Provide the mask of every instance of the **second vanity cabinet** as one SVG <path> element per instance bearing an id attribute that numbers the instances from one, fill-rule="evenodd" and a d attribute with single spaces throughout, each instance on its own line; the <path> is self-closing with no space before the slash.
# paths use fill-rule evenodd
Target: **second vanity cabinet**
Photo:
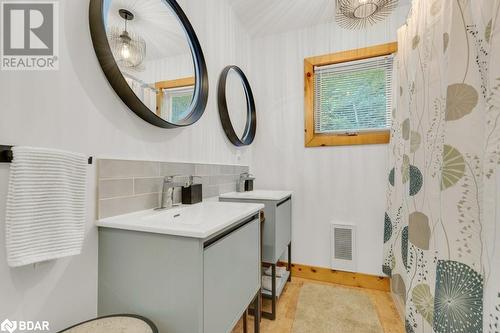
<path id="1" fill-rule="evenodd" d="M 263 312 L 262 315 L 266 318 L 273 320 L 276 318 L 276 298 L 279 297 L 283 290 L 287 281 L 291 279 L 291 247 L 292 192 L 288 191 L 278 191 L 256 190 L 247 192 L 234 192 L 222 194 L 218 197 L 221 202 L 259 203 L 265 205 L 264 212 L 265 222 L 263 223 L 262 248 L 262 262 L 269 266 L 271 270 L 271 279 L 272 283 L 271 290 L 262 289 L 263 296 L 272 299 L 271 312 Z M 288 265 L 286 274 L 280 278 L 276 278 L 276 267 L 280 258 L 287 253 L 288 261 Z"/>
<path id="2" fill-rule="evenodd" d="M 291 241 L 291 216 L 292 192 L 286 191 L 278 191 L 256 190 L 248 192 L 234 192 L 222 194 L 218 197 L 221 202 L 234 202 L 261 203 L 265 205 L 264 211 L 265 221 L 263 228 L 263 245 L 262 261 L 268 263 L 276 263 L 284 253 Z"/>
<path id="3" fill-rule="evenodd" d="M 160 332 L 169 333 L 221 333 L 230 332 L 253 300 L 256 307 L 261 303 L 259 298 L 261 270 L 260 261 L 260 222 L 258 209 L 244 218 L 207 237 L 190 237 L 138 230 L 125 230 L 121 228 L 125 223 L 116 228 L 99 226 L 99 235 L 98 312 L 100 316 L 119 313 L 132 313 L 149 317 L 158 327 Z"/>

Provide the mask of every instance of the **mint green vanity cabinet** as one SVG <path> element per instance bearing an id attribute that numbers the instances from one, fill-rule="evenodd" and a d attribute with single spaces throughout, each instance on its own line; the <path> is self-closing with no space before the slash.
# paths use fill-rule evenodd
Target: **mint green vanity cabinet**
<path id="1" fill-rule="evenodd" d="M 274 241 L 275 245 L 267 259 L 269 263 L 274 263 L 278 261 L 282 255 L 286 252 L 287 248 L 291 243 L 291 233 L 292 235 L 291 224 L 292 218 L 291 214 L 292 208 L 292 202 L 291 197 L 289 197 L 275 203 L 275 206 L 271 205 L 274 210 L 275 228 Z M 271 222 L 273 218 L 273 215 L 268 216 Z"/>
<path id="2" fill-rule="evenodd" d="M 226 193 L 219 196 L 219 201 L 224 202 L 255 203 L 265 204 L 264 212 L 265 222 L 263 225 L 263 248 L 262 261 L 266 263 L 277 263 L 280 258 L 286 252 L 287 248 L 291 242 L 292 200 L 292 193 L 288 191 L 276 191 L 257 190 L 248 192 L 236 192 Z"/>
<path id="3" fill-rule="evenodd" d="M 219 196 L 219 202 L 247 203 L 264 204 L 263 214 L 265 218 L 263 225 L 262 246 L 262 262 L 271 269 L 271 290 L 262 289 L 262 296 L 271 299 L 271 312 L 263 312 L 262 317 L 273 320 L 276 319 L 276 301 L 284 289 L 286 283 L 291 280 L 291 256 L 292 246 L 291 242 L 292 230 L 292 192 L 288 191 L 279 191 L 255 190 L 246 192 L 236 192 L 226 193 Z M 288 258 L 287 271 L 284 275 L 279 278 L 276 275 L 276 267 L 281 257 L 286 254 Z"/>
<path id="4" fill-rule="evenodd" d="M 233 328 L 245 309 L 256 295 L 260 285 L 260 251 L 255 247 L 260 245 L 260 222 L 254 222 L 221 240 L 205 248 L 204 253 L 204 326 L 205 332 L 228 332 Z"/>
<path id="5" fill-rule="evenodd" d="M 100 316 L 119 313 L 139 314 L 150 318 L 158 327 L 161 333 L 221 333 L 230 332 L 260 290 L 260 221 L 258 215 L 252 215 L 205 239 L 178 236 L 156 233 L 100 227 L 99 234 L 98 312 Z"/>

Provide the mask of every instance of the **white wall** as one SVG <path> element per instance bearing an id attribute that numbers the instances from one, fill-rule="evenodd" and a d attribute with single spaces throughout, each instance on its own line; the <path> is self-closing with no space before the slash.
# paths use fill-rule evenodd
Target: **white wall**
<path id="1" fill-rule="evenodd" d="M 258 113 L 258 128 L 253 153 L 252 171 L 257 177 L 257 187 L 271 189 L 285 189 L 294 191 L 293 213 L 293 262 L 324 267 L 330 267 L 330 242 L 329 225 L 331 221 L 356 224 L 358 235 L 358 272 L 381 275 L 383 234 L 383 220 L 385 207 L 387 145 L 372 145 L 345 147 L 304 148 L 304 94 L 303 59 L 308 57 L 395 41 L 397 28 L 404 23 L 408 10 L 407 6 L 400 8 L 389 20 L 365 30 L 343 30 L 333 23 L 254 39 L 252 45 L 252 78 Z"/>
<path id="2" fill-rule="evenodd" d="M 251 148 L 236 150 L 226 139 L 221 127 L 216 107 L 216 84 L 218 75 L 224 66 L 234 62 L 249 72 L 250 40 L 235 18 L 233 13 L 225 0 L 186 0 L 181 2 L 197 33 L 204 51 L 210 77 L 210 99 L 205 114 L 199 122 L 186 129 L 167 130 L 153 127 L 143 121 L 125 107 L 109 86 L 100 68 L 93 50 L 88 28 L 88 0 L 60 1 L 60 70 L 56 72 L 1 72 L 0 77 L 0 144 L 27 145 L 65 149 L 98 157 L 238 164 L 249 164 L 251 160 Z M 8 165 L 0 165 L 0 320 L 7 318 L 14 320 L 49 320 L 53 331 L 96 315 L 97 289 L 97 235 L 94 223 L 96 197 L 95 192 L 95 165 L 89 166 L 88 215 L 86 239 L 82 255 L 43 264 L 13 269 L 7 267 L 5 256 L 4 229 L 5 204 L 9 170 Z"/>
<path id="3" fill-rule="evenodd" d="M 148 83 L 152 84 L 161 81 L 171 80 L 194 76 L 194 66 L 191 53 L 186 53 L 160 59 L 156 59 L 145 62 L 146 71 L 132 74 L 136 77 Z"/>

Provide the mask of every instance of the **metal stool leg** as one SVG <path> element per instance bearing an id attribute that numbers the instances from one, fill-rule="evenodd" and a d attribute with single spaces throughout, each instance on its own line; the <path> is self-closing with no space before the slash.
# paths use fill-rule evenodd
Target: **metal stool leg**
<path id="1" fill-rule="evenodd" d="M 245 309 L 245 311 L 242 318 L 243 320 L 243 331 L 244 333 L 248 333 L 247 320 L 247 312 Z"/>
<path id="2" fill-rule="evenodd" d="M 276 266 L 274 263 L 272 266 L 272 320 L 275 320 L 276 316 L 276 273 Z"/>
<path id="3" fill-rule="evenodd" d="M 276 264 L 271 264 L 271 279 L 272 277 L 271 300 L 272 303 L 271 308 L 271 312 L 262 312 L 262 316 L 267 319 L 274 320 L 276 319 L 276 304 L 277 300 L 276 289 Z"/>
<path id="4" fill-rule="evenodd" d="M 292 248 L 291 241 L 288 246 L 288 258 L 287 269 L 290 273 L 288 279 L 289 283 L 291 280 L 292 276 L 291 272 L 292 260 L 291 258 L 292 252 L 291 246 Z"/>
<path id="5" fill-rule="evenodd" d="M 255 311 L 254 322 L 254 333 L 260 333 L 261 310 L 261 291 L 259 290 L 255 299 L 254 307 Z"/>

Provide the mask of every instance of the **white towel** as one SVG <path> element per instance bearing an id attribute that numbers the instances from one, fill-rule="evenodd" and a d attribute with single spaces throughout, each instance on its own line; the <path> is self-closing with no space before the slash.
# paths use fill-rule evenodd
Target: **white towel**
<path id="1" fill-rule="evenodd" d="M 285 275 L 287 270 L 286 268 L 281 266 L 277 266 L 276 269 L 276 277 L 280 278 L 284 276 Z M 271 276 L 272 274 L 272 268 L 270 267 L 268 267 L 264 272 L 265 275 Z"/>
<path id="2" fill-rule="evenodd" d="M 10 169 L 10 175 L 6 214 L 6 236 L 7 258 L 9 266 L 14 267 L 74 255 L 80 254 L 84 238 L 86 203 L 86 180 L 87 158 L 82 155 L 51 149 L 24 147 L 12 147 L 14 157 Z"/>
<path id="3" fill-rule="evenodd" d="M 262 276 L 262 288 L 269 291 L 272 291 L 272 277 L 263 275 L 265 276 Z"/>

